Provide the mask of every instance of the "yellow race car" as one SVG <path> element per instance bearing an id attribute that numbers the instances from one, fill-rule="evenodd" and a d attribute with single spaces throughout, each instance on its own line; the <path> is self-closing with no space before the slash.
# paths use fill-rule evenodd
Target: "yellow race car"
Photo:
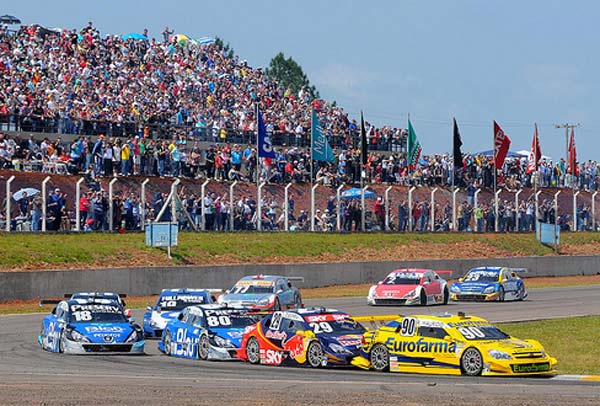
<path id="1" fill-rule="evenodd" d="M 422 316 L 403 316 L 375 330 L 367 331 L 363 337 L 363 345 L 359 355 L 352 360 L 352 364 L 361 368 L 382 371 L 434 374 L 473 375 L 550 375 L 555 373 L 556 359 L 548 355 L 540 343 L 534 340 L 523 340 L 512 337 L 497 328 L 484 319 L 459 313 L 458 315 Z"/>

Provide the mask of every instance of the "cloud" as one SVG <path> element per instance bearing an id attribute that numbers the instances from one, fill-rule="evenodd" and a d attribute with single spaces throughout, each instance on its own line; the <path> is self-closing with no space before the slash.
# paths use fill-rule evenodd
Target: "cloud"
<path id="1" fill-rule="evenodd" d="M 587 90 L 584 86 L 576 80 L 582 74 L 577 67 L 565 65 L 543 64 L 535 64 L 533 65 L 526 65 L 523 69 L 524 78 L 529 88 L 535 95 L 550 99 L 575 98 L 582 95 Z"/>
<path id="2" fill-rule="evenodd" d="M 314 82 L 317 88 L 325 88 L 336 93 L 345 94 L 354 93 L 359 88 L 371 83 L 375 80 L 375 76 L 369 73 L 363 72 L 351 66 L 338 63 L 323 66 L 314 77 Z"/>

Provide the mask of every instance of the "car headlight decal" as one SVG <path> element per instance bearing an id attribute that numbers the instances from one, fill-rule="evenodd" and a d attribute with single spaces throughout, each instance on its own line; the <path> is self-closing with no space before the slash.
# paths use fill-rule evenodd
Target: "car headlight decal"
<path id="1" fill-rule="evenodd" d="M 483 292 L 484 294 L 488 294 L 496 292 L 495 291 L 495 286 L 489 286 L 485 288 Z"/>
<path id="2" fill-rule="evenodd" d="M 511 360 L 512 358 L 513 357 L 509 354 L 503 351 L 497 350 L 495 350 L 491 349 L 493 350 L 488 350 L 489 355 L 495 359 L 500 360 Z"/>

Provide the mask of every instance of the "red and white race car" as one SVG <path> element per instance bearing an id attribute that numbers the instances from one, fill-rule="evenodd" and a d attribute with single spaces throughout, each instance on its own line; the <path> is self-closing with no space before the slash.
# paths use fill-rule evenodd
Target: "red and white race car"
<path id="1" fill-rule="evenodd" d="M 439 275 L 452 275 L 452 270 L 408 269 L 399 269 L 392 272 L 382 281 L 370 288 L 367 299 L 368 305 L 418 305 L 447 304 L 449 297 L 449 290 L 446 280 Z"/>

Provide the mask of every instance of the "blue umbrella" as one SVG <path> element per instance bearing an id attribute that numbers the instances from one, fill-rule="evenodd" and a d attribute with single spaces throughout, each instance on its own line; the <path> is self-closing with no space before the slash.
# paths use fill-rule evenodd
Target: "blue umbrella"
<path id="1" fill-rule="evenodd" d="M 341 197 L 344 199 L 360 199 L 361 197 L 361 189 L 359 188 L 353 188 L 345 190 L 341 193 Z M 366 190 L 364 193 L 365 199 L 371 199 L 375 198 L 375 194 L 374 192 L 370 190 Z"/>
<path id="2" fill-rule="evenodd" d="M 147 41 L 148 39 L 147 37 L 142 34 L 136 33 L 128 33 L 130 34 L 123 35 L 122 39 L 125 40 L 131 39 L 138 40 L 142 40 Z"/>

